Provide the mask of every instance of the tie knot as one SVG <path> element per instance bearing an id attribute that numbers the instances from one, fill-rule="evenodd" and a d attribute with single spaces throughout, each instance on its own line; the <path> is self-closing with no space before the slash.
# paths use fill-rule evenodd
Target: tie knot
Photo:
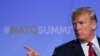
<path id="1" fill-rule="evenodd" d="M 94 44 L 91 42 L 90 42 L 86 45 L 91 46 Z"/>

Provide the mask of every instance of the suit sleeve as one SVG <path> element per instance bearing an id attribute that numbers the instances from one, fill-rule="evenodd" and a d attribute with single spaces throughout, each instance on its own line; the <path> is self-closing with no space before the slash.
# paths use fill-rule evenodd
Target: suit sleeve
<path id="1" fill-rule="evenodd" d="M 52 56 L 57 56 L 56 47 L 55 49 Z"/>

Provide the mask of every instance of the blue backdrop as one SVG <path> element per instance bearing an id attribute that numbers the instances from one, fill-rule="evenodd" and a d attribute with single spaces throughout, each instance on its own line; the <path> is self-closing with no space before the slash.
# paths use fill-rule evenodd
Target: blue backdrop
<path id="1" fill-rule="evenodd" d="M 54 48 L 61 44 L 69 41 L 75 38 L 75 37 L 74 33 L 72 29 L 71 18 L 71 14 L 74 9 L 78 7 L 84 6 L 88 6 L 93 7 L 96 12 L 98 20 L 98 27 L 96 32 L 99 37 L 100 35 L 100 21 L 100 9 L 99 4 L 100 6 L 100 1 L 98 0 L 0 0 L 0 56 L 26 56 L 27 50 L 25 49 L 24 48 L 25 45 L 27 45 L 33 48 L 39 52 L 41 56 L 51 56 L 54 50 Z"/>

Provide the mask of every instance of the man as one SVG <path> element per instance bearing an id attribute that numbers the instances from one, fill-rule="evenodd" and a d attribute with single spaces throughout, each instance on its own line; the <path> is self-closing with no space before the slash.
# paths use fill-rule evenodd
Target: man
<path id="1" fill-rule="evenodd" d="M 99 54 L 100 52 L 100 38 L 97 37 L 95 32 L 97 25 L 97 18 L 95 13 L 91 7 L 79 7 L 81 8 L 77 8 L 72 14 L 72 22 L 74 31 L 77 39 L 71 41 L 60 46 L 56 48 L 52 56 L 98 56 L 96 55 L 100 56 Z M 94 49 L 95 48 L 97 49 Z"/>

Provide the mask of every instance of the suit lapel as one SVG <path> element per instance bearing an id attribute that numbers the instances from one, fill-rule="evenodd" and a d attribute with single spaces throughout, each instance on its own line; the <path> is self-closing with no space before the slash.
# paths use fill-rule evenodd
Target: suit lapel
<path id="1" fill-rule="evenodd" d="M 97 37 L 99 45 L 100 48 L 100 38 L 98 37 Z"/>
<path id="2" fill-rule="evenodd" d="M 76 56 L 85 56 L 84 52 L 83 51 L 79 41 L 77 40 L 74 41 L 75 44 L 73 44 L 73 48 L 75 55 Z"/>
<path id="3" fill-rule="evenodd" d="M 73 44 L 73 48 L 75 55 L 76 56 L 85 56 L 85 55 L 82 49 L 80 42 L 77 40 L 74 41 L 75 44 Z M 99 46 L 100 48 L 100 38 L 96 38 L 98 39 Z"/>

